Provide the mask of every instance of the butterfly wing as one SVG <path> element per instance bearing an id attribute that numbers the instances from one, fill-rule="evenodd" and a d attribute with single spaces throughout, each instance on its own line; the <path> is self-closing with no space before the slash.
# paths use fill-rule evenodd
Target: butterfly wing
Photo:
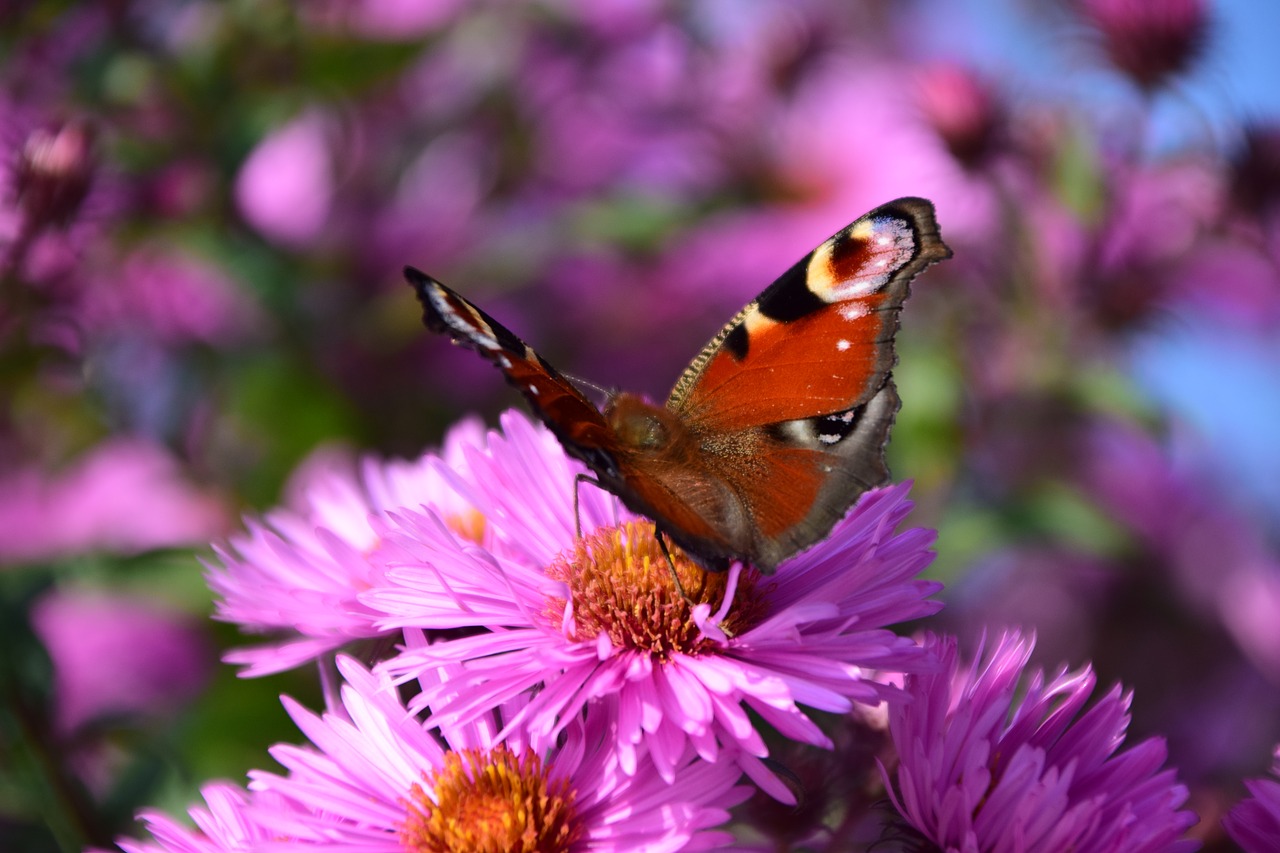
<path id="1" fill-rule="evenodd" d="M 455 342 L 475 350 L 500 369 L 509 383 L 522 393 L 535 413 L 557 437 L 568 452 L 585 463 L 599 474 L 617 475 L 614 434 L 595 405 L 517 336 L 457 293 L 413 267 L 405 267 L 405 277 L 414 288 L 423 307 L 425 323 L 431 330 L 449 335 Z"/>
<path id="2" fill-rule="evenodd" d="M 930 264 L 952 255 L 940 236 L 930 201 L 906 197 L 874 209 L 823 243 L 784 274 L 737 315 L 708 344 L 677 382 L 666 405 L 682 420 L 702 450 L 695 470 L 674 473 L 676 477 L 721 479 L 736 496 L 741 507 L 724 520 L 726 542 L 766 571 L 786 556 L 824 537 L 861 492 L 883 483 L 889 477 L 883 451 L 900 401 L 889 374 L 896 360 L 893 347 L 899 313 L 912 279 Z"/>

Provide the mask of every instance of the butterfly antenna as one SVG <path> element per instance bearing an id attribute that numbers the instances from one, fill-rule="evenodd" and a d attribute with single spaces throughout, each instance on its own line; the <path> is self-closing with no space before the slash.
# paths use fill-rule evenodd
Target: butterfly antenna
<path id="1" fill-rule="evenodd" d="M 560 374 L 576 386 L 585 387 L 597 392 L 602 396 L 607 398 L 613 396 L 615 392 L 602 386 L 578 376 L 568 373 Z"/>

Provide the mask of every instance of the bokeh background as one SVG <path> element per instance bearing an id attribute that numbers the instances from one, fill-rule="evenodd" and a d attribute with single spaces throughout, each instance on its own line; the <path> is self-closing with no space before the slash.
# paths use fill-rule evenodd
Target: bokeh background
<path id="1" fill-rule="evenodd" d="M 921 278 L 904 313 L 897 378 L 905 401 L 890 450 L 895 477 L 914 479 L 915 524 L 940 529 L 935 567 L 948 607 L 929 626 L 967 639 L 1011 624 L 1036 630 L 1043 665 L 1094 663 L 1101 677 L 1135 689 L 1133 738 L 1164 734 L 1210 848 L 1227 849 L 1217 819 L 1242 794 L 1241 777 L 1263 775 L 1280 734 L 1280 263 L 1280 13 L 1269 2 L 1189 0 L 689 0 L 104 0 L 95 3 L 5 1 L 0 17 L 0 850 L 73 850 L 110 841 L 145 803 L 181 812 L 200 782 L 264 765 L 267 744 L 297 739 L 275 696 L 318 697 L 313 672 L 242 681 L 217 658 L 245 638 L 213 621 L 199 558 L 249 516 L 295 500 L 310 471 L 351 463 L 361 454 L 415 456 L 465 412 L 494 416 L 517 398 L 485 362 L 426 333 L 399 268 L 411 262 L 465 292 L 570 374 L 662 398 L 687 361 L 732 313 L 811 247 L 870 207 L 907 193 L 932 198 L 955 258 Z"/>

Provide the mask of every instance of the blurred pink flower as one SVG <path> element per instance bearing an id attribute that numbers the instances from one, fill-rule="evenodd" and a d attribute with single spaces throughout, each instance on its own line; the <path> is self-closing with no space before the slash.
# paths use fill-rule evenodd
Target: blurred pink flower
<path id="1" fill-rule="evenodd" d="M 1108 513 L 1132 530 L 1146 548 L 1160 559 L 1185 604 L 1199 614 L 1219 620 L 1256 667 L 1280 676 L 1280 636 L 1273 627 L 1280 621 L 1280 564 L 1257 532 L 1214 494 L 1204 479 L 1139 429 L 1116 422 L 1099 423 L 1088 432 L 1078 476 L 1084 489 Z"/>
<path id="2" fill-rule="evenodd" d="M 196 341 L 213 345 L 225 345 L 241 341 L 262 329 L 266 318 L 246 292 L 217 267 L 193 255 L 156 247 L 146 247 L 135 251 L 107 275 L 98 277 L 86 287 L 78 319 L 81 325 L 91 336 L 144 334 L 170 345 Z"/>
<path id="3" fill-rule="evenodd" d="M 1280 843 L 1280 747 L 1274 753 L 1270 778 L 1246 780 L 1245 785 L 1251 796 L 1236 805 L 1224 819 L 1223 824 L 1231 838 L 1247 853 L 1275 853 Z"/>
<path id="4" fill-rule="evenodd" d="M 1096 557 L 1057 547 L 1023 545 L 989 553 L 975 561 L 964 574 L 947 584 L 946 607 L 934 624 L 935 631 L 940 624 L 966 644 L 1003 627 L 1035 626 L 1037 635 L 1037 659 L 1053 661 L 1076 659 L 1089 655 L 1115 584 L 1115 567 Z"/>
<path id="5" fill-rule="evenodd" d="M 713 764 L 688 756 L 681 762 L 679 779 L 669 785 L 643 763 L 641 773 L 622 774 L 611 746 L 611 719 L 598 714 L 568 723 L 559 742 L 535 745 L 513 738 L 499 742 L 488 722 L 444 727 L 438 737 L 404 710 L 393 686 L 343 657 L 338 665 L 347 682 L 341 692 L 342 708 L 319 717 L 286 698 L 286 708 L 314 747 L 279 745 L 271 751 L 288 775 L 252 771 L 249 795 L 217 785 L 205 790 L 210 809 L 193 809 L 201 831 L 195 833 L 156 811 L 140 815 L 160 846 L 121 840 L 126 853 L 165 851 L 189 853 L 247 849 L 320 849 L 393 853 L 408 850 L 466 850 L 659 851 L 720 849 L 731 837 L 712 828 L 728 820 L 728 808 L 747 796 L 732 763 Z"/>
<path id="6" fill-rule="evenodd" d="M 430 141 L 404 170 L 392 199 L 372 220 L 373 233 L 366 250 L 370 268 L 384 267 L 396 276 L 405 262 L 421 264 L 429 269 L 444 267 L 456 262 L 459 254 L 475 249 L 483 230 L 478 221 L 484 197 L 491 188 L 494 153 L 490 144 L 482 136 L 447 132 Z"/>
<path id="7" fill-rule="evenodd" d="M 273 510 L 261 521 L 247 520 L 248 534 L 234 535 L 226 546 L 214 546 L 218 561 L 207 564 L 207 580 L 218 599 L 216 618 L 240 625 L 247 632 L 277 635 L 264 646 L 234 650 L 225 655 L 226 662 L 245 665 L 244 676 L 259 676 L 295 667 L 354 640 L 376 637 L 385 632 L 374 624 L 377 614 L 359 601 L 358 594 L 372 586 L 380 570 L 369 559 L 383 544 L 372 519 L 393 509 L 431 507 L 456 535 L 484 541 L 489 534 L 486 522 L 449 483 L 448 470 L 466 471 L 471 455 L 483 452 L 486 439 L 477 421 L 464 421 L 447 433 L 442 450 L 413 461 L 363 460 L 356 472 L 332 464 L 332 457 L 303 465 L 289 491 L 300 496 L 297 507 Z"/>
<path id="8" fill-rule="evenodd" d="M 914 77 L 901 65 L 833 62 L 804 81 L 779 118 L 773 154 L 779 179 L 803 200 L 798 212 L 808 220 L 814 233 L 829 233 L 872 207 L 903 195 L 924 196 L 934 201 L 947 240 L 969 240 L 988 233 L 995 223 L 996 207 L 991 185 L 963 171 L 934 130 L 923 122 L 915 107 Z"/>
<path id="9" fill-rule="evenodd" d="M 152 600 L 121 595 L 68 590 L 51 592 L 35 604 L 32 613 L 33 627 L 48 651 L 54 666 L 57 728 L 67 733 L 97 718 L 112 715 L 136 715 L 159 719 L 172 715 L 201 692 L 212 672 L 216 656 L 199 620 L 156 606 Z"/>
<path id="10" fill-rule="evenodd" d="M 363 38 L 390 41 L 413 41 L 448 24 L 466 4 L 464 0 L 317 0 L 299 7 L 299 13 L 312 27 Z"/>
<path id="11" fill-rule="evenodd" d="M 1273 334 L 1280 326 L 1280 271 L 1269 255 L 1251 241 L 1224 239 L 1204 240 L 1193 250 L 1177 260 L 1168 274 L 1171 297 L 1183 302 L 1189 313 L 1197 317 L 1219 317 L 1231 327 L 1256 331 L 1263 335 Z"/>
<path id="12" fill-rule="evenodd" d="M 0 476 L 0 561 L 12 563 L 57 559 L 68 555 L 96 551 L 132 554 L 152 549 L 200 545 L 227 529 L 229 518 L 224 501 L 212 491 L 200 488 L 186 480 L 177 461 L 165 449 L 140 439 L 116 438 L 104 441 L 74 461 L 65 471 L 53 476 L 33 466 Z"/>
<path id="13" fill-rule="evenodd" d="M 449 534 L 434 515 L 406 511 L 386 517 L 383 547 L 374 557 L 385 566 L 378 583 L 359 600 L 385 616 L 378 623 L 387 628 L 484 630 L 405 651 L 381 666 L 403 681 L 464 661 L 466 668 L 438 688 L 427 688 L 414 707 L 430 706 L 439 721 L 482 719 L 500 701 L 536 689 L 536 695 L 507 726 L 547 737 L 597 703 L 616 706 L 618 747 L 625 769 L 634 770 L 639 752 L 648 750 L 661 777 L 671 781 L 688 746 L 712 762 L 729 749 L 755 781 L 781 800 L 792 796 L 759 761 L 768 752 L 745 709 L 750 709 L 787 737 L 828 748 L 831 742 L 800 705 L 828 712 L 846 713 L 856 702 L 874 704 L 893 692 L 867 677 L 868 670 L 908 670 L 920 664 L 916 643 L 893 634 L 886 626 L 935 612 L 938 604 L 927 599 L 939 586 L 915 577 L 931 560 L 932 531 L 913 529 L 894 534 L 910 509 L 906 485 L 868 492 L 825 541 L 785 562 L 772 579 L 735 567 L 726 574 L 705 573 L 682 560 L 686 588 L 695 590 L 696 604 L 679 596 L 647 522 L 636 524 L 612 495 L 583 486 L 578 514 L 586 538 L 575 542 L 572 489 L 578 470 L 545 430 L 510 412 L 503 419 L 505 442 L 491 438 L 489 456 L 473 461 L 467 495 L 493 529 L 493 546 L 479 547 Z"/>
<path id="14" fill-rule="evenodd" d="M 274 131 L 257 145 L 242 165 L 235 183 L 235 197 L 241 213 L 247 222 L 268 238 L 290 248 L 303 248 L 312 244 L 319 236 L 329 217 L 335 191 L 333 161 L 330 151 L 328 121 L 320 112 L 312 111 L 302 114 Z"/>
<path id="15" fill-rule="evenodd" d="M 1137 853 L 1196 849 L 1197 843 L 1182 838 L 1197 816 L 1180 808 L 1189 795 L 1171 770 L 1160 770 L 1167 756 L 1163 741 L 1150 739 L 1117 753 L 1125 737 L 1131 695 L 1122 695 L 1118 684 L 1084 712 L 1096 682 L 1089 666 L 1070 674 L 1063 669 L 1047 679 L 1040 670 L 1023 677 L 1035 640 L 1007 632 L 986 656 L 980 653 L 967 671 L 961 669 L 955 638 L 927 639 L 943 664 L 938 672 L 907 676 L 904 689 L 911 701 L 889 706 L 890 729 L 900 762 L 893 774 L 882 770 L 895 808 L 914 829 L 945 852 L 1002 850 L 1044 853 Z"/>
<path id="16" fill-rule="evenodd" d="M 969 68 L 953 63 L 941 62 L 923 67 L 917 75 L 917 104 L 925 120 L 936 132 L 954 158 L 968 170 L 984 166 L 996 152 L 1003 132 L 1004 114 L 995 89 Z"/>
<path id="17" fill-rule="evenodd" d="M 1171 275 L 1176 274 L 1200 239 L 1223 215 L 1224 187 L 1222 178 L 1207 161 L 1186 160 L 1112 176 L 1116 196 L 1098 233 L 1097 254 L 1084 269 L 1078 283 L 1084 300 L 1104 326 L 1115 329 L 1143 321 L 1167 304 L 1171 287 Z M 1197 282 L 1211 300 L 1219 284 L 1215 280 Z"/>

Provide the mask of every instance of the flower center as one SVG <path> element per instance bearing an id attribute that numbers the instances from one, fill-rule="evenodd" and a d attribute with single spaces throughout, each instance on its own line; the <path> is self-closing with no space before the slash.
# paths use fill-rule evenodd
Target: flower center
<path id="1" fill-rule="evenodd" d="M 413 784 L 407 804 L 407 817 L 398 834 L 405 849 L 411 853 L 556 853 L 567 850 L 581 835 L 574 808 L 574 794 L 567 779 L 551 780 L 537 755 L 528 754 L 518 756 L 503 744 L 490 750 L 468 749 L 446 753 L 443 766 L 431 778 L 423 776 L 430 793 L 421 785 Z"/>
<path id="2" fill-rule="evenodd" d="M 468 508 L 457 513 L 451 514 L 444 519 L 447 526 L 454 532 L 463 538 L 479 544 L 483 542 L 486 528 L 487 520 L 481 512 L 474 508 Z"/>
<path id="3" fill-rule="evenodd" d="M 572 637 L 585 642 L 605 632 L 614 645 L 648 652 L 663 660 L 673 653 L 695 654 L 717 648 L 716 642 L 701 635 L 692 617 L 692 606 L 706 602 L 715 614 L 722 607 L 728 587 L 729 572 L 706 572 L 672 545 L 671 556 L 688 600 L 677 589 L 670 566 L 655 536 L 655 525 L 647 521 L 635 521 L 611 528 L 601 528 L 577 542 L 573 551 L 562 554 L 547 569 L 548 576 L 568 584 L 573 604 Z M 739 635 L 759 623 L 766 606 L 758 591 L 759 574 L 753 569 L 742 570 L 731 609 L 719 625 L 729 636 Z M 564 600 L 551 599 L 547 611 L 556 629 L 563 629 Z"/>

